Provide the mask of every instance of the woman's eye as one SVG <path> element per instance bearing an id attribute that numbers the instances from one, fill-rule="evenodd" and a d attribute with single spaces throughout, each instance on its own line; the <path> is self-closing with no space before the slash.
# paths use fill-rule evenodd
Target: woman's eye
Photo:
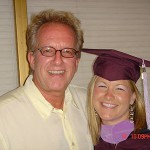
<path id="1" fill-rule="evenodd" d="M 100 87 L 105 87 L 107 86 L 101 85 L 97 86 Z"/>
<path id="2" fill-rule="evenodd" d="M 105 84 L 101 83 L 96 85 L 99 87 L 102 88 L 107 88 L 107 86 Z"/>
<path id="3" fill-rule="evenodd" d="M 122 88 L 117 88 L 117 90 L 122 90 L 120 91 L 124 90 L 123 91 L 125 90 Z"/>
<path id="4" fill-rule="evenodd" d="M 122 91 L 126 91 L 126 87 L 124 86 L 120 86 L 122 85 L 118 86 L 117 85 L 116 90 Z"/>

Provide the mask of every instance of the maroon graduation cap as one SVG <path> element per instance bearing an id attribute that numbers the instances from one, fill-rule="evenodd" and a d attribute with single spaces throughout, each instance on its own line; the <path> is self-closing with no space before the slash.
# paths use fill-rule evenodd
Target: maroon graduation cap
<path id="1" fill-rule="evenodd" d="M 88 49 L 84 48 L 86 49 L 82 49 L 82 51 L 88 53 L 98 55 L 98 56 L 95 61 L 93 67 L 94 75 L 96 75 L 106 79 L 110 81 L 121 80 L 131 80 L 135 82 L 136 83 L 139 78 L 141 73 L 140 71 L 140 67 L 144 68 L 143 69 L 142 75 L 144 92 L 144 96 L 146 111 L 146 118 L 148 127 L 150 130 L 150 105 L 148 91 L 147 80 L 146 67 L 150 67 L 150 61 L 139 58 L 122 52 L 116 50 L 110 49 Z"/>
<path id="2" fill-rule="evenodd" d="M 94 74 L 102 77 L 106 79 L 111 81 L 118 80 L 131 80 L 135 82 L 136 83 L 140 76 L 140 65 L 141 67 L 143 63 L 148 67 L 150 67 L 150 61 L 144 60 L 119 51 L 111 49 L 82 49 L 82 51 L 88 53 L 98 55 L 98 56 L 94 63 L 93 68 Z"/>

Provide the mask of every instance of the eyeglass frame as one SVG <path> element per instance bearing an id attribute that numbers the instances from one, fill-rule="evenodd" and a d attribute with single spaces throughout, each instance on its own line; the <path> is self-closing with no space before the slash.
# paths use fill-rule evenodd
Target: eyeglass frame
<path id="1" fill-rule="evenodd" d="M 58 50 L 51 46 L 44 46 L 40 48 L 37 48 L 37 50 L 39 50 L 41 54 L 42 55 L 46 57 L 52 57 L 56 55 L 57 51 L 59 51 L 62 57 L 66 58 L 70 58 L 77 57 L 78 59 L 80 52 L 80 51 L 75 50 L 77 49 L 71 48 L 65 48 Z M 48 56 L 44 55 L 43 51 L 42 50 L 43 48 L 47 47 L 51 48 L 55 50 L 54 55 L 50 56 Z M 63 50 L 67 49 L 73 50 L 74 54 L 74 56 L 70 57 L 65 57 L 62 52 Z"/>

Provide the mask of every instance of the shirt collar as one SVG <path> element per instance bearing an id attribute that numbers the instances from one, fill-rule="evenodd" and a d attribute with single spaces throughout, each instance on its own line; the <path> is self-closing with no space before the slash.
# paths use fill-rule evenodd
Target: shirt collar
<path id="1" fill-rule="evenodd" d="M 105 141 L 109 143 L 116 144 L 127 139 L 130 134 L 134 129 L 134 123 L 132 123 L 128 120 L 124 120 L 126 121 L 123 121 L 115 125 L 103 125 L 102 123 L 100 134 L 102 139 Z"/>
<path id="2" fill-rule="evenodd" d="M 25 85 L 25 89 L 27 92 L 27 96 L 28 94 L 29 99 L 35 108 L 44 119 L 46 119 L 50 116 L 52 112 L 65 113 L 65 112 L 67 109 L 68 104 L 70 104 L 70 103 L 74 105 L 74 106 L 78 108 L 77 104 L 75 102 L 69 89 L 69 88 L 66 89 L 65 94 L 64 106 L 63 111 L 61 109 L 57 109 L 52 106 L 43 96 L 35 85 L 33 81 L 32 82 L 33 77 L 31 74 L 27 79 Z"/>

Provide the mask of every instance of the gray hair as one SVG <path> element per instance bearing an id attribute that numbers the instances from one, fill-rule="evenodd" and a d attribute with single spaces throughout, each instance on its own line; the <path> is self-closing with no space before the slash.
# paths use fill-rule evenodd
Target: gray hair
<path id="1" fill-rule="evenodd" d="M 74 16 L 73 13 L 64 11 L 56 11 L 52 9 L 48 9 L 50 10 L 41 11 L 39 14 L 35 15 L 32 16 L 31 23 L 28 25 L 26 37 L 28 51 L 34 51 L 36 48 L 38 44 L 37 39 L 37 35 L 38 31 L 43 24 L 50 23 L 59 23 L 67 25 L 75 32 L 77 42 L 76 47 L 79 52 L 80 50 L 79 58 L 81 54 L 81 48 L 82 50 L 84 40 L 83 37 L 83 32 L 81 28 L 81 24 L 79 19 Z"/>

